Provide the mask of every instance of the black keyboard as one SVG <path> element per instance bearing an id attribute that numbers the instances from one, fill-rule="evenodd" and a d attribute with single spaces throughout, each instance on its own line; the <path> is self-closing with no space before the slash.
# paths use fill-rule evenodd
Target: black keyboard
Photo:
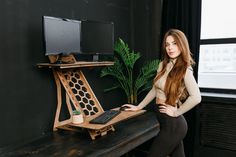
<path id="1" fill-rule="evenodd" d="M 104 124 L 111 120 L 112 119 L 116 116 L 122 111 L 119 110 L 108 110 L 102 113 L 102 114 L 95 118 L 90 121 L 89 123 L 94 124 Z"/>

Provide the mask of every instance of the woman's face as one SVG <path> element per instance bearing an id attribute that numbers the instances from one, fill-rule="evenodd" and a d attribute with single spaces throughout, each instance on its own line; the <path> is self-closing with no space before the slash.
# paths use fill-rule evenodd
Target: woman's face
<path id="1" fill-rule="evenodd" d="M 177 46 L 176 42 L 172 36 L 167 36 L 165 44 L 166 51 L 169 57 L 173 59 L 178 57 L 180 55 L 181 51 L 180 51 L 178 46 Z"/>

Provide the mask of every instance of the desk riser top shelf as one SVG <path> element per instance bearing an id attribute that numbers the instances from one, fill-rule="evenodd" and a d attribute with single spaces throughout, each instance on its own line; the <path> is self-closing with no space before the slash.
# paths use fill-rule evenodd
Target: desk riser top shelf
<path id="1" fill-rule="evenodd" d="M 45 63 L 40 63 L 36 65 L 40 68 L 57 68 L 62 69 L 75 68 L 90 67 L 98 67 L 109 66 L 114 65 L 114 62 L 110 61 L 93 62 L 92 62 L 82 61 L 78 61 L 74 63 L 63 64 L 59 64 Z"/>

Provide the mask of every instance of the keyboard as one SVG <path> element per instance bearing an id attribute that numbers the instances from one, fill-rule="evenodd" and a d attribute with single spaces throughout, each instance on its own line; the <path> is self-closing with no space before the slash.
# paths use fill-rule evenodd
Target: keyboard
<path id="1" fill-rule="evenodd" d="M 95 118 L 90 121 L 89 123 L 94 124 L 105 124 L 118 115 L 121 111 L 119 110 L 108 110 L 102 113 L 102 114 Z"/>

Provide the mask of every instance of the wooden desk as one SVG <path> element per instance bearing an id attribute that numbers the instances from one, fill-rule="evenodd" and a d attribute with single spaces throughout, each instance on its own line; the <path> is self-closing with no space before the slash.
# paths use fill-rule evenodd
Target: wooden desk
<path id="1" fill-rule="evenodd" d="M 105 136 L 100 137 L 95 140 L 91 140 L 87 135 L 87 131 L 83 130 L 80 132 L 73 132 L 69 131 L 59 130 L 43 137 L 42 138 L 17 148 L 13 150 L 7 148 L 4 153 L 0 151 L 0 154 L 2 154 L 2 157 L 16 157 L 20 156 L 35 157 L 119 157 L 124 154 L 147 141 L 153 137 L 156 136 L 159 131 L 159 124 L 154 114 L 150 112 L 147 112 L 143 114 L 115 125 L 117 131 L 109 133 Z"/>

